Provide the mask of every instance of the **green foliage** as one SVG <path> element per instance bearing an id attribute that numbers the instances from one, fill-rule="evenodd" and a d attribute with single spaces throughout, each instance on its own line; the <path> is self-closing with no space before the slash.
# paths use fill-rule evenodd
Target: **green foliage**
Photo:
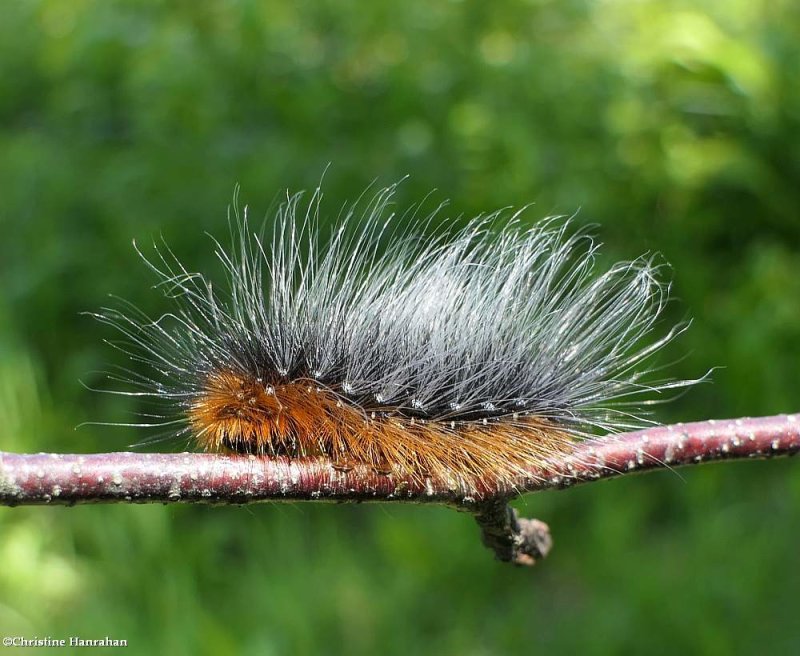
<path id="1" fill-rule="evenodd" d="M 137 440 L 135 432 L 75 426 L 84 421 L 125 421 L 136 406 L 83 389 L 100 383 L 94 371 L 123 361 L 101 342 L 112 336 L 79 312 L 98 308 L 112 292 L 154 313 L 166 306 L 129 244 L 163 236 L 191 268 L 208 268 L 212 246 L 204 231 L 225 236 L 225 210 L 237 181 L 254 216 L 264 215 L 281 190 L 314 187 L 322 174 L 331 216 L 375 178 L 388 184 L 408 173 L 398 204 L 407 206 L 437 187 L 434 199 L 452 198 L 448 214 L 457 215 L 534 202 L 526 217 L 578 212 L 577 222 L 596 222 L 609 260 L 657 250 L 674 266 L 673 321 L 692 315 L 695 324 L 671 351 L 670 375 L 693 378 L 718 365 L 713 381 L 657 409 L 663 421 L 800 411 L 800 249 L 800 5 L 794 0 L 759 3 L 743 0 L 421 2 L 218 2 L 9 0 L 0 5 L 0 450 L 94 451 L 120 449 Z M 389 506 L 266 506 L 246 509 L 140 507 L 31 508 L 0 511 L 0 634 L 127 638 L 134 653 L 200 654 L 372 653 L 794 653 L 800 646 L 796 627 L 800 491 L 796 462 L 721 464 L 528 497 L 520 505 L 551 524 L 557 545 L 549 561 L 529 572 L 491 562 L 469 517 L 445 509 Z"/>

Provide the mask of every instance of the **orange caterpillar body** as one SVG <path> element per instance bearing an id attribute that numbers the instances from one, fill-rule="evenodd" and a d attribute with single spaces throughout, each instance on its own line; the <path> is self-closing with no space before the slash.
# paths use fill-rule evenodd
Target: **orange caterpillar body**
<path id="1" fill-rule="evenodd" d="M 129 305 L 105 309 L 96 316 L 127 337 L 122 347 L 136 364 L 119 379 L 128 385 L 120 393 L 149 398 L 160 407 L 150 425 L 190 437 L 201 449 L 295 458 L 326 456 L 335 468 L 365 466 L 384 474 L 421 481 L 430 476 L 458 484 L 511 488 L 554 456 L 569 452 L 580 439 L 642 425 L 641 406 L 633 402 L 643 394 L 687 385 L 694 381 L 652 380 L 643 363 L 682 330 L 681 325 L 654 339 L 650 338 L 668 294 L 651 259 L 622 262 L 597 275 L 594 270 L 596 244 L 582 231 L 568 232 L 568 223 L 553 217 L 525 228 L 518 213 L 506 218 L 502 212 L 474 219 L 458 230 L 450 224 L 431 232 L 431 218 L 406 225 L 388 211 L 394 187 L 389 187 L 339 220 L 329 240 L 321 240 L 319 189 L 303 212 L 299 195 L 288 198 L 261 234 L 251 234 L 246 216 L 232 220 L 234 249 L 217 245 L 216 254 L 226 271 L 229 288 L 223 293 L 201 274 L 188 272 L 167 247 L 148 261 L 175 307 L 154 320 Z"/>
<path id="2" fill-rule="evenodd" d="M 188 414 L 199 447 L 209 451 L 229 451 L 267 456 L 286 455 L 298 458 L 323 455 L 329 457 L 334 467 L 348 469 L 356 465 L 366 465 L 378 473 L 418 479 L 428 476 L 443 480 L 456 476 L 463 482 L 474 484 L 478 481 L 509 481 L 525 476 L 533 464 L 542 464 L 549 458 L 568 451 L 575 440 L 552 423 L 533 416 L 516 417 L 511 421 L 490 420 L 441 422 L 393 414 L 393 408 L 360 408 L 328 389 L 322 388 L 313 380 L 299 380 L 283 384 L 271 385 L 259 380 L 242 378 L 230 371 L 209 376 L 206 393 L 198 397 Z"/>

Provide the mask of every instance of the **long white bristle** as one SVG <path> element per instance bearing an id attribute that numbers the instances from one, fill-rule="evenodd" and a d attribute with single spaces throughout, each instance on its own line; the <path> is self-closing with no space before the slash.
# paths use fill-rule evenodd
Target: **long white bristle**
<path id="1" fill-rule="evenodd" d="M 174 300 L 174 311 L 153 321 L 129 305 L 105 309 L 96 316 L 126 336 L 122 349 L 149 371 L 120 374 L 128 384 L 124 393 L 151 395 L 163 402 L 180 418 L 202 391 L 206 378 L 215 371 L 234 371 L 267 384 L 309 378 L 358 406 L 443 422 L 513 419 L 523 413 L 549 419 L 576 435 L 625 429 L 642 423 L 640 398 L 695 381 L 650 381 L 649 358 L 685 328 L 683 324 L 654 337 L 656 323 L 668 297 L 668 287 L 658 280 L 659 267 L 647 256 L 596 272 L 594 241 L 561 218 L 549 218 L 525 228 L 517 214 L 499 212 L 473 219 L 460 229 L 430 229 L 431 215 L 404 226 L 390 211 L 394 185 L 377 193 L 363 208 L 355 206 L 338 221 L 329 240 L 320 239 L 319 189 L 304 207 L 301 193 L 287 198 L 260 236 L 251 232 L 246 216 L 232 218 L 233 249 L 216 242 L 216 252 L 227 273 L 227 288 L 186 270 L 166 245 L 157 249 L 157 257 L 148 261 L 166 294 Z"/>

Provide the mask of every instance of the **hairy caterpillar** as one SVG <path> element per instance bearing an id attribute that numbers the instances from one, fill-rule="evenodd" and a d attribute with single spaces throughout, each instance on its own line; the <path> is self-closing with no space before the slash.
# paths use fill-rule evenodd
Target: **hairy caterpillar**
<path id="1" fill-rule="evenodd" d="M 470 220 L 461 230 L 430 229 L 435 212 L 424 220 L 411 216 L 409 229 L 389 211 L 394 185 L 377 193 L 360 211 L 357 203 L 342 216 L 329 239 L 321 239 L 319 188 L 305 207 L 299 194 L 287 198 L 259 236 L 250 232 L 246 213 L 229 218 L 234 245 L 230 250 L 214 241 L 229 282 L 223 295 L 201 274 L 188 272 L 165 245 L 148 262 L 176 307 L 154 321 L 130 305 L 103 309 L 96 316 L 126 336 L 120 348 L 148 371 L 127 370 L 112 377 L 127 384 L 119 393 L 153 398 L 162 408 L 146 426 L 169 427 L 173 434 L 188 435 L 203 450 L 296 458 L 323 456 L 339 469 L 362 464 L 382 474 L 419 480 L 432 476 L 462 485 L 512 489 L 520 478 L 599 431 L 613 432 L 642 424 L 642 405 L 635 396 L 687 385 L 693 381 L 646 380 L 653 369 L 639 367 L 686 326 L 680 325 L 646 343 L 666 302 L 668 287 L 657 280 L 657 266 L 648 257 L 617 264 L 599 275 L 594 275 L 596 245 L 585 232 L 571 230 L 568 222 L 553 217 L 526 229 L 515 215 L 499 212 Z"/>

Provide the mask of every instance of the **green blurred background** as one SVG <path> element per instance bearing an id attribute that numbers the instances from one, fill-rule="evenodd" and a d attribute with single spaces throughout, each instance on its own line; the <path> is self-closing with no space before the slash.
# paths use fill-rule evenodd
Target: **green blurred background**
<path id="1" fill-rule="evenodd" d="M 673 265 L 674 297 L 667 320 L 694 318 L 694 325 L 663 357 L 676 377 L 694 377 L 717 365 L 713 380 L 657 410 L 663 422 L 800 411 L 800 5 L 796 0 L 403 2 L 4 1 L 0 15 L 0 449 L 14 451 L 94 451 L 123 449 L 140 437 L 128 430 L 74 427 L 84 421 L 125 421 L 135 407 L 118 398 L 90 393 L 78 383 L 99 384 L 98 370 L 121 359 L 101 342 L 110 332 L 79 312 L 96 309 L 115 293 L 154 313 L 167 305 L 130 245 L 163 236 L 192 270 L 207 268 L 213 247 L 204 230 L 224 237 L 226 210 L 237 182 L 253 216 L 264 216 L 281 191 L 314 187 L 325 173 L 326 207 L 331 216 L 375 179 L 384 184 L 412 174 L 399 190 L 398 206 L 408 206 L 435 188 L 453 216 L 534 202 L 525 217 L 578 213 L 576 223 L 595 223 L 608 261 L 657 250 Z M 211 654 L 399 654 L 626 653 L 787 654 L 800 652 L 800 471 L 795 460 L 700 466 L 527 497 L 517 505 L 550 524 L 557 544 L 549 560 L 528 571 L 493 562 L 470 518 L 446 509 L 407 506 L 107 507 L 0 509 L 0 634 L 126 638 L 132 653 Z"/>

